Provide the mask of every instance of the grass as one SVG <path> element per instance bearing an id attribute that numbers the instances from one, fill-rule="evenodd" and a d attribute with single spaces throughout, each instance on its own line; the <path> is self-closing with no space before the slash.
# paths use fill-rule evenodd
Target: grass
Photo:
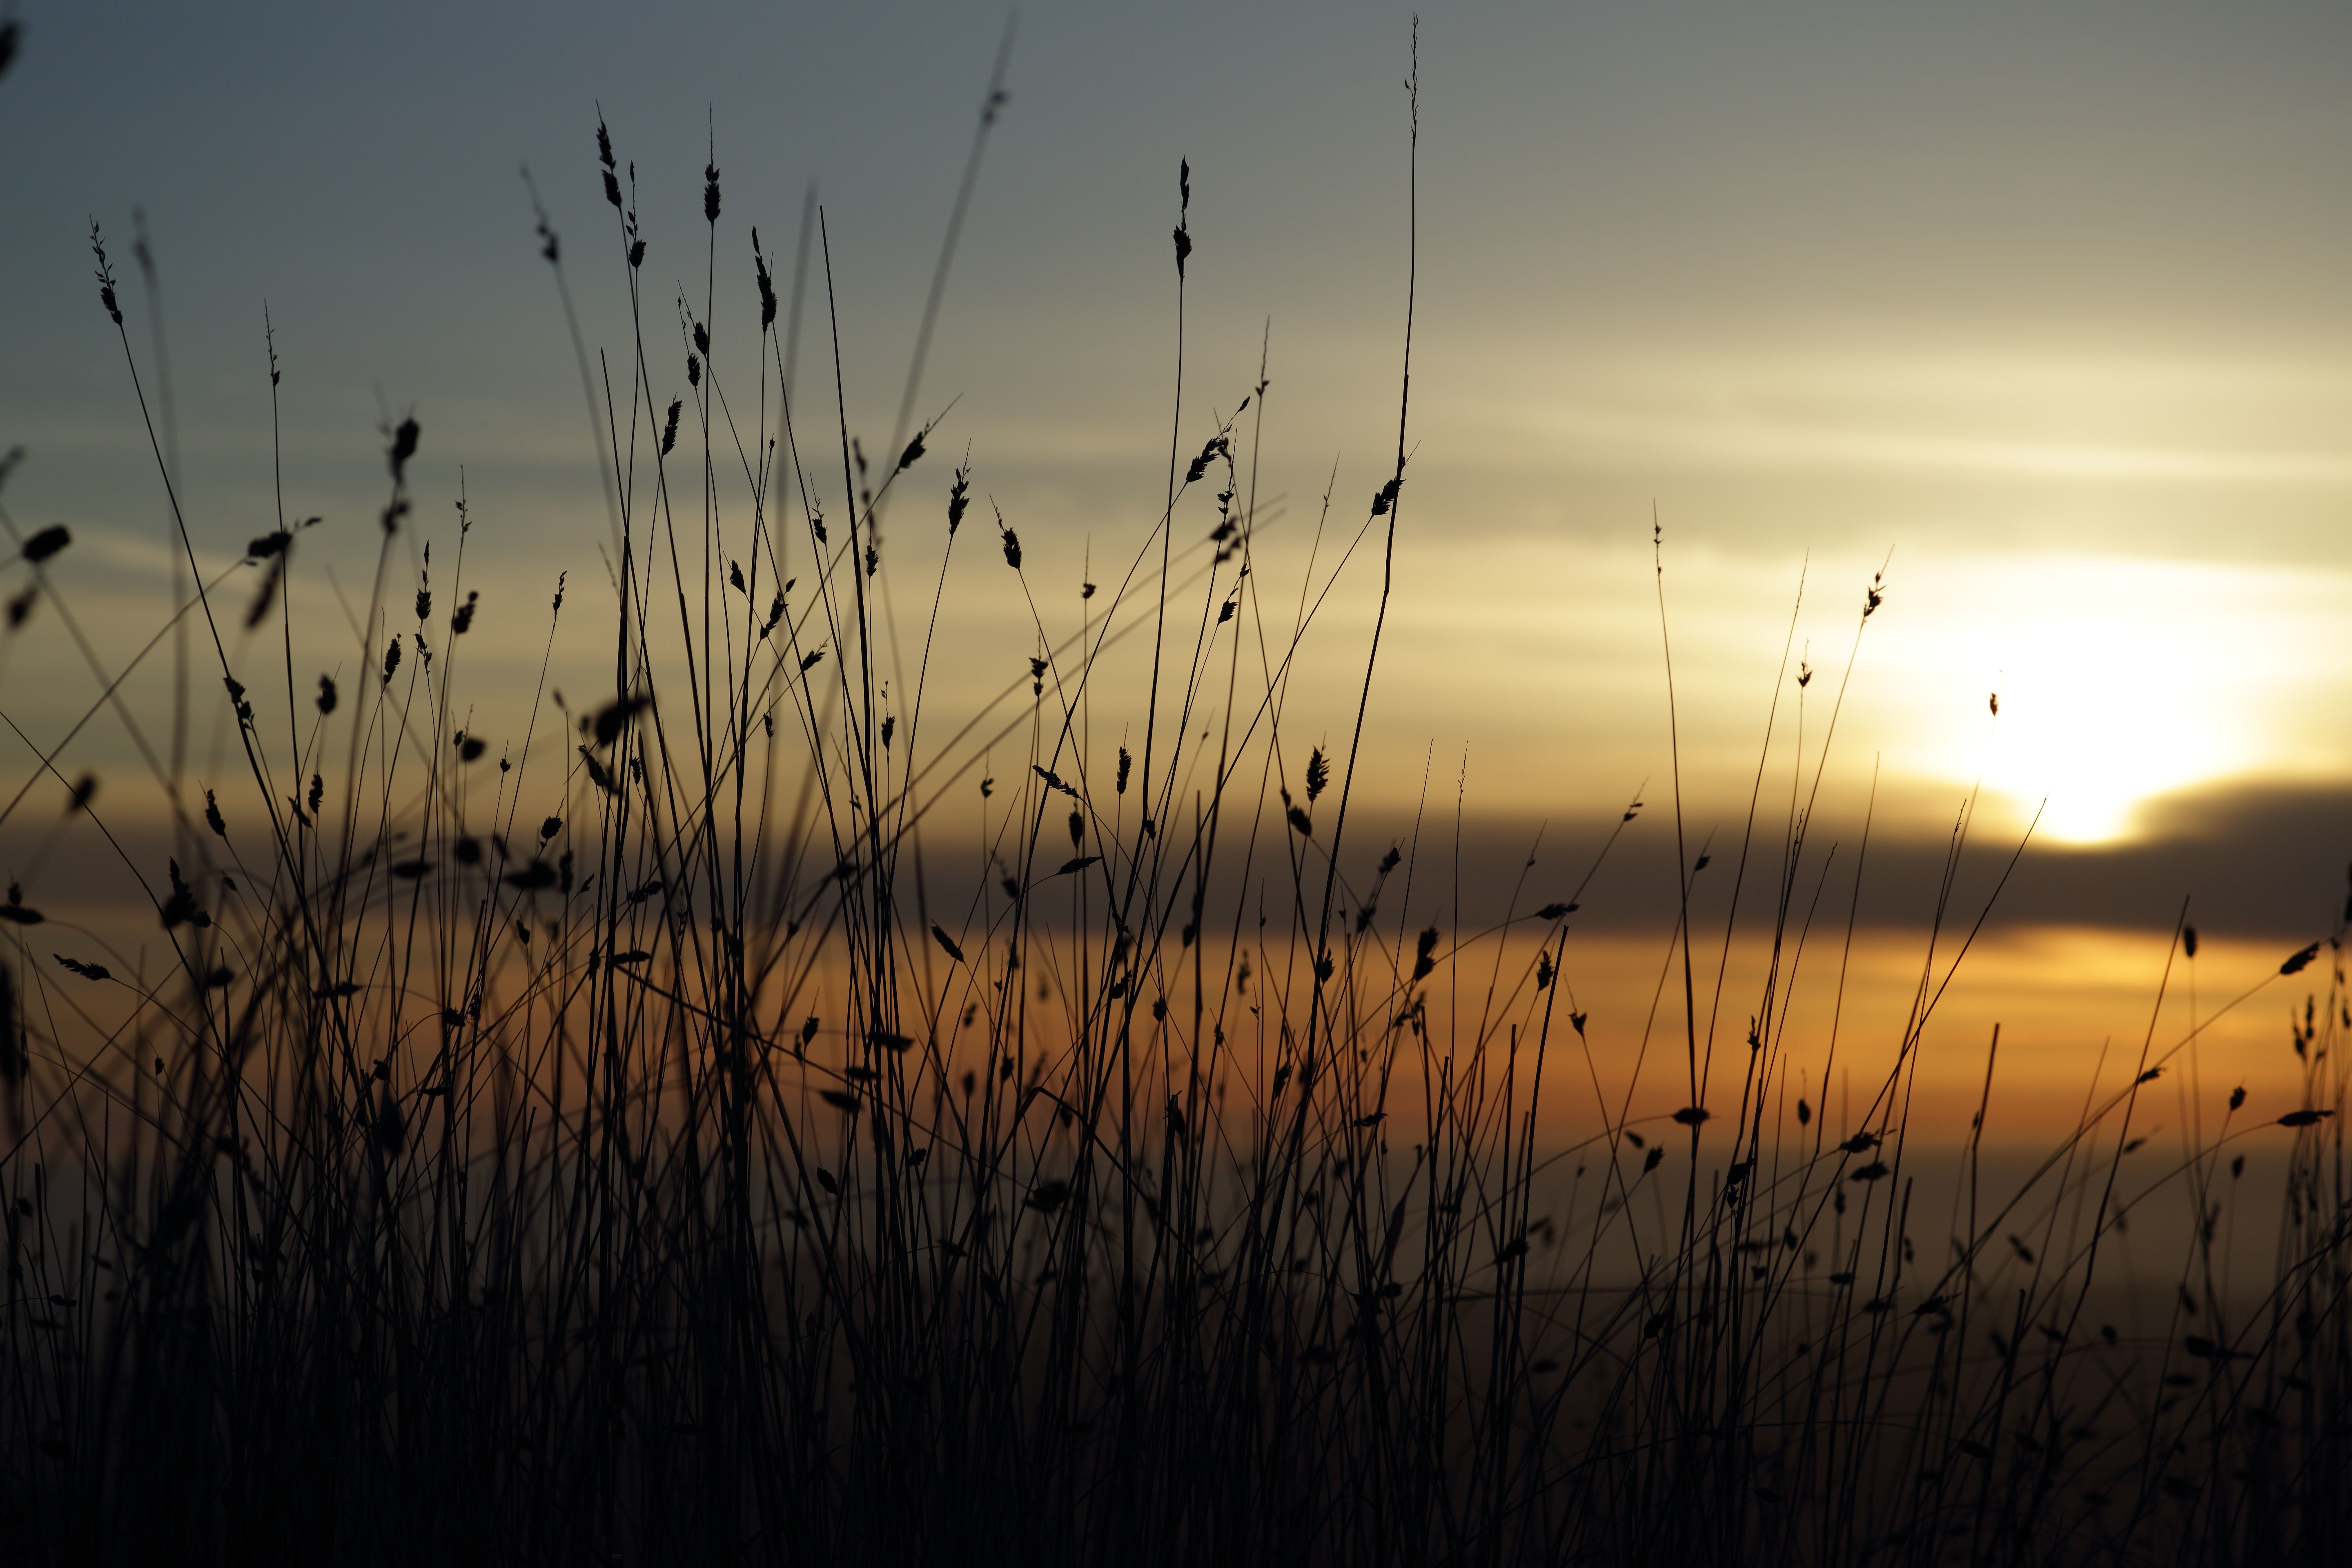
<path id="1" fill-rule="evenodd" d="M 1328 497 L 1296 593 L 1262 581 L 1256 468 L 1267 382 L 1204 429 L 1178 378 L 1165 510 L 1063 630 L 1033 595 L 1019 540 L 918 419 L 922 347 L 887 444 L 799 419 L 799 300 L 831 298 L 822 226 L 782 306 L 775 254 L 754 253 L 757 337 L 714 337 L 720 273 L 741 270 L 712 159 L 704 300 L 647 300 L 632 182 L 599 125 L 599 172 L 615 219 L 599 270 L 627 291 L 632 340 L 578 362 L 610 513 L 610 691 L 575 712 L 541 679 L 513 736 L 475 733 L 467 651 L 523 589 L 467 576 L 467 516 L 407 583 L 417 420 L 391 421 L 375 580 L 331 679 L 307 668 L 306 529 L 290 517 L 226 564 L 178 526 L 185 612 L 141 649 L 90 642 L 47 567 L 71 538 L 17 527 L 16 636 L 66 634 L 153 785 L 170 869 L 109 829 L 171 952 L 154 966 L 10 893 L 0 1129 L 9 1277 L 0 1317 L 0 1557 L 21 1562 L 2099 1563 L 2338 1561 L 2352 1453 L 2340 930 L 2284 966 L 2321 980 L 2297 1026 L 2305 1109 L 2259 1122 L 2232 1102 L 2160 1182 L 2125 1181 L 2141 1087 L 2195 1044 L 2147 1035 L 2130 1088 L 2095 1101 L 2044 1163 L 1988 1184 L 1983 1131 L 1938 1166 L 1909 1136 L 1920 1037 L 1977 924 L 1948 877 L 1895 1065 L 1839 1126 L 1790 1087 L 1783 1019 L 1803 952 L 1835 952 L 1839 871 L 1805 832 L 1827 742 L 1777 829 L 1752 809 L 1731 870 L 1771 889 L 1760 925 L 1723 931 L 1770 952 L 1746 1040 L 1720 1039 L 1689 889 L 1709 856 L 1686 845 L 1662 1017 L 1679 1020 L 1686 1108 L 1643 1121 L 1603 1094 L 1568 980 L 1574 896 L 1467 930 L 1442 831 L 1368 845 L 1348 832 L 1407 478 L 1410 323 L 1394 469 L 1360 511 Z M 1028 669 L 970 711 L 931 712 L 932 672 L 976 650 L 933 646 L 952 552 L 980 552 L 1034 624 Z M 1298 740 L 1291 677 L 1343 563 L 1379 552 L 1381 602 L 1356 702 Z M 2106 1329 L 2119 1233 L 2185 1200 L 2178 1296 L 2159 1337 Z M 2285 1163 L 2276 1267 L 2240 1290 L 2223 1207 L 2251 1148 Z M 182 630 L 169 742 L 116 684 Z M 216 716 L 242 779 L 197 795 L 187 735 Z M 102 248 L 103 300 L 144 410 L 155 395 Z M 117 806 L 65 773 L 59 742 L 37 776 L 105 829 Z M 1595 1107 L 1568 1126 L 1537 1105 L 1560 1074 L 1591 1074 Z M 936 579 L 901 580 L 898 540 L 919 528 L 946 536 Z M 991 89 L 938 268 L 942 280 L 998 102 Z M 542 216 L 539 240 L 571 317 L 570 250 Z M 1190 169 L 1174 243 L 1181 312 Z"/>

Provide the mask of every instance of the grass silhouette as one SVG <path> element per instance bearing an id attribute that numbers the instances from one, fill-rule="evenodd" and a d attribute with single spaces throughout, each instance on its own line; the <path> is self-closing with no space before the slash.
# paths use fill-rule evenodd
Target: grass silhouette
<path id="1" fill-rule="evenodd" d="M 9 894 L 0 1081 L 8 1279 L 0 1318 L 0 1557 L 21 1562 L 2077 1563 L 2337 1561 L 2352 1446 L 2340 927 L 2280 969 L 2326 968 L 2296 1027 L 2307 1095 L 2284 1118 L 2229 1107 L 2160 1182 L 2123 1181 L 2140 1089 L 2195 1044 L 2147 1036 L 2130 1088 L 2093 1102 L 2047 1161 L 1987 1190 L 1983 1110 L 1944 1194 L 1909 1136 L 1920 1034 L 1981 919 L 1954 901 L 1961 823 L 1895 1065 L 1841 1125 L 1789 1087 L 1786 997 L 1832 875 L 1795 792 L 1778 845 L 1752 805 L 1733 875 L 1770 884 L 1767 974 L 1743 1050 L 1717 1053 L 1689 891 L 1710 858 L 1677 839 L 1685 1107 L 1668 1118 L 1538 1123 L 1545 1079 L 1591 1063 L 1563 975 L 1579 893 L 1467 930 L 1440 832 L 1366 847 L 1348 826 L 1407 502 L 1411 302 L 1393 469 L 1357 514 L 1327 495 L 1317 537 L 1381 553 L 1380 603 L 1345 744 L 1300 743 L 1290 680 L 1338 569 L 1275 591 L 1256 574 L 1264 377 L 1205 432 L 1185 416 L 1181 338 L 1165 509 L 1060 633 L 1033 594 L 1019 538 L 918 417 L 922 363 L 1002 85 L 1002 58 L 973 140 L 891 437 L 872 457 L 848 427 L 795 422 L 799 300 L 832 295 L 822 215 L 782 301 L 779 254 L 751 238 L 757 336 L 718 333 L 723 191 L 715 152 L 705 174 L 705 299 L 647 301 L 633 174 L 598 124 L 598 165 L 632 341 L 593 355 L 572 313 L 568 250 L 542 212 L 538 241 L 565 304 L 610 513 L 611 689 L 576 712 L 540 676 L 517 739 L 475 731 L 467 650 L 517 595 L 467 577 L 464 503 L 446 574 L 399 581 L 421 423 L 389 419 L 375 577 L 336 675 L 297 667 L 304 521 L 286 516 L 226 565 L 177 526 L 184 613 L 137 650 L 89 638 L 47 571 L 71 535 L 17 527 L 11 630 L 54 615 L 155 785 L 168 870 L 108 828 L 171 949 L 158 967 Z M 900 621 L 890 540 L 920 527 L 988 557 L 1035 633 L 1026 664 L 973 711 L 931 712 L 931 672 L 980 652 L 937 644 L 947 566 Z M 2137 1341 L 2105 1326 L 2102 1251 L 2140 1210 L 2185 1196 L 2195 1211 L 2168 1336 Z M 2253 1147 L 2286 1160 L 2281 1244 L 2265 1290 L 2233 1294 L 2222 1204 Z M 197 794 L 184 760 L 214 676 L 243 778 Z M 166 744 L 122 682 L 183 633 Z M 100 236 L 100 288 L 143 414 L 154 396 Z M 58 744 L 34 782 L 105 826 L 114 800 L 58 770 Z M 1192 247 L 1185 167 L 1172 244 L 1180 299 Z M 176 520 L 167 409 L 148 430 Z"/>

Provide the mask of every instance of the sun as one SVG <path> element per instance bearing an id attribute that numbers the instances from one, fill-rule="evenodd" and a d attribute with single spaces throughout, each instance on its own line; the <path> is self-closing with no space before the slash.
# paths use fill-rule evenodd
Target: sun
<path id="1" fill-rule="evenodd" d="M 2129 605 L 2111 605 L 2011 626 L 2006 668 L 1995 673 L 2007 688 L 2000 714 L 1991 714 L 1984 775 L 1986 787 L 2018 803 L 2040 803 L 2038 835 L 2067 844 L 2095 844 L 2127 838 L 2143 803 L 2188 786 L 2247 770 L 2259 757 L 2261 737 L 2244 714 L 2183 662 L 2188 649 L 2178 628 Z"/>
<path id="2" fill-rule="evenodd" d="M 2158 797 L 2221 780 L 2339 765 L 2344 759 L 2313 753 L 2295 720 L 2331 672 L 2324 655 L 2326 624 L 2341 615 L 2347 584 L 2326 577 L 2162 559 L 2014 557 L 1950 563 L 1913 579 L 1906 613 L 1889 618 L 1886 642 L 1874 651 L 1902 698 L 1884 707 L 1880 719 L 1901 742 L 1889 753 L 1910 772 L 1967 786 L 1976 782 L 2021 818 L 2040 813 L 2036 837 L 2077 846 L 2117 842 L 2135 836 L 2144 806 Z"/>

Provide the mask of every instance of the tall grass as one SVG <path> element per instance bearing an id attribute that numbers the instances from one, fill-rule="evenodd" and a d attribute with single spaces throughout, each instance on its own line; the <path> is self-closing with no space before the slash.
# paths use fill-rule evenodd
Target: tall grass
<path id="1" fill-rule="evenodd" d="M 786 292 L 778 251 L 726 236 L 717 159 L 706 173 L 704 299 L 647 299 L 633 178 L 600 124 L 596 174 L 614 216 L 597 270 L 626 295 L 630 337 L 600 354 L 572 334 L 609 513 L 610 689 L 575 711 L 541 678 L 513 735 L 475 734 L 467 650 L 520 590 L 467 576 L 466 512 L 406 582 L 418 420 L 391 421 L 377 566 L 340 683 L 296 664 L 306 530 L 289 516 L 228 563 L 181 522 L 174 464 L 152 425 L 203 689 L 217 675 L 240 785 L 199 791 L 118 686 L 152 651 L 90 642 L 47 571 L 69 536 L 8 530 L 28 637 L 56 618 L 153 782 L 171 844 L 167 874 L 117 841 L 171 952 L 153 967 L 40 914 L 41 887 L 12 890 L 3 1069 L 8 1290 L 0 1315 L 0 1555 L 16 1562 L 2034 1563 L 2338 1560 L 2352 1433 L 2339 941 L 2287 961 L 2327 969 L 2296 1030 L 2308 1095 L 2283 1129 L 2231 1106 L 2161 1183 L 2124 1182 L 2140 1087 L 2189 1046 L 2148 1032 L 2130 1089 L 2094 1103 L 2044 1164 L 1987 1187 L 1983 1130 L 1937 1175 L 1909 1138 L 1921 1035 L 1978 922 L 1947 878 L 1895 1066 L 1840 1126 L 1790 1087 L 1786 1003 L 1804 952 L 1835 952 L 1841 888 L 1807 831 L 1826 745 L 1777 827 L 1755 807 L 1728 871 L 1773 889 L 1755 939 L 1770 954 L 1745 1040 L 1729 1038 L 1689 892 L 1709 856 L 1685 847 L 1670 957 L 1688 1105 L 1641 1123 L 1621 1104 L 1569 1127 L 1535 1112 L 1548 1077 L 1593 1072 L 1567 981 L 1575 895 L 1469 930 L 1442 834 L 1351 839 L 1357 756 L 1378 695 L 1378 619 L 1355 705 L 1305 726 L 1345 746 L 1301 745 L 1289 688 L 1342 563 L 1379 552 L 1381 616 L 1407 500 L 1409 345 L 1393 468 L 1360 508 L 1328 496 L 1303 580 L 1265 582 L 1256 476 L 1267 380 L 1203 428 L 1179 376 L 1164 511 L 1069 612 L 1035 598 L 1018 537 L 917 416 L 936 281 L 894 433 L 872 453 L 850 431 L 822 218 Z M 979 552 L 1033 626 L 1027 668 L 972 711 L 931 712 L 932 671 L 978 651 L 934 645 L 953 553 Z M 2133 1339 L 2106 1327 L 2103 1257 L 2135 1214 L 2189 1201 L 2172 1332 Z M 2265 1290 L 2233 1291 L 2221 1205 L 2254 1139 L 2287 1144 L 2282 1245 Z M 143 411 L 156 394 L 100 245 L 103 302 Z M 749 262 L 757 333 L 723 337 L 719 297 Z M 947 540 L 936 576 L 900 580 L 898 542 L 919 529 Z M 570 319 L 572 249 L 542 215 L 538 240 Z M 38 798 L 112 811 L 65 772 L 57 744 Z M 938 278 L 1002 96 L 990 90 Z M 1179 314 L 1191 236 L 1185 169 L 1174 241 Z"/>

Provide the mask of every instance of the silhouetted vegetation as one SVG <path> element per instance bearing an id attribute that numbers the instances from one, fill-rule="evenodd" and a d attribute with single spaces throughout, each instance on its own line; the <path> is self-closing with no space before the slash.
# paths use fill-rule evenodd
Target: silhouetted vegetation
<path id="1" fill-rule="evenodd" d="M 1525 890 L 1501 926 L 1464 927 L 1442 834 L 1370 843 L 1349 831 L 1398 529 L 1409 527 L 1410 306 L 1394 458 L 1370 495 L 1326 500 L 1318 531 L 1382 572 L 1359 699 L 1300 730 L 1288 689 L 1336 567 L 1278 588 L 1256 572 L 1264 375 L 1205 428 L 1178 383 L 1164 512 L 1071 604 L 1042 603 L 1011 522 L 958 535 L 984 492 L 918 408 L 935 283 L 895 429 L 870 449 L 843 415 L 807 422 L 787 342 L 832 285 L 822 219 L 782 289 L 778 248 L 726 227 L 716 153 L 703 175 L 709 298 L 648 299 L 636 211 L 635 174 L 600 123 L 594 172 L 614 226 L 594 246 L 537 229 L 568 318 L 578 257 L 629 300 L 632 342 L 576 350 L 609 508 L 610 688 L 575 709 L 541 679 L 513 736 L 477 727 L 467 652 L 544 591 L 552 618 L 582 613 L 583 588 L 469 578 L 466 507 L 406 582 L 425 417 L 388 419 L 376 574 L 336 676 L 296 663 L 307 521 L 284 514 L 230 564 L 177 528 L 189 640 L 167 742 L 115 683 L 170 641 L 83 626 L 47 574 L 75 541 L 9 516 L 10 628 L 89 665 L 148 783 L 67 776 L 58 742 L 18 806 L 160 812 L 168 866 L 116 839 L 169 958 L 121 952 L 9 889 L 0 1062 L 7 1286 L 0 1322 L 0 1558 L 30 1563 L 2077 1563 L 2337 1561 L 2352 1501 L 2341 930 L 2281 965 L 2318 982 L 2295 1029 L 2308 1094 L 2283 1117 L 2228 1102 L 2162 1182 L 2123 1181 L 2140 1089 L 2188 1047 L 2149 1032 L 2131 1087 L 2096 1103 L 2029 1180 L 1988 1185 L 1979 1123 L 1935 1214 L 1909 1131 L 1920 1034 L 1979 919 L 1945 886 L 1895 1066 L 1838 1124 L 1790 1081 L 1783 1026 L 1801 957 L 1842 964 L 1866 859 L 1829 860 L 1807 832 L 1827 750 L 1734 848 L 1681 846 L 1683 920 L 1665 955 L 1689 1102 L 1670 1116 L 1537 1119 L 1546 1078 L 1593 1071 L 1568 977 L 1580 887 Z M 1759 934 L 1773 955 L 1744 1038 L 1716 1037 L 1688 889 L 1709 862 L 1776 889 Z M 2103 1249 L 2157 1194 L 2200 1215 L 2162 1337 L 2106 1327 Z M 933 646 L 949 578 L 894 581 L 894 544 L 922 531 L 982 559 L 1035 635 L 1013 650 Z M 2286 1160 L 2281 1243 L 2266 1295 L 2232 1291 L 2224 1205 L 2252 1147 Z M 932 712 L 927 677 L 949 659 L 1002 665 L 1003 689 L 975 711 Z M 159 391 L 100 235 L 100 300 L 144 412 Z M 198 785 L 183 757 L 217 706 L 239 782 Z M 939 265 L 942 279 L 1002 91 L 990 89 Z M 719 288 L 751 289 L 758 331 L 731 342 L 713 326 Z M 1195 253 L 1190 167 L 1179 176 L 1172 283 Z M 1807 666 L 1783 682 L 1791 706 L 1837 692 Z"/>

